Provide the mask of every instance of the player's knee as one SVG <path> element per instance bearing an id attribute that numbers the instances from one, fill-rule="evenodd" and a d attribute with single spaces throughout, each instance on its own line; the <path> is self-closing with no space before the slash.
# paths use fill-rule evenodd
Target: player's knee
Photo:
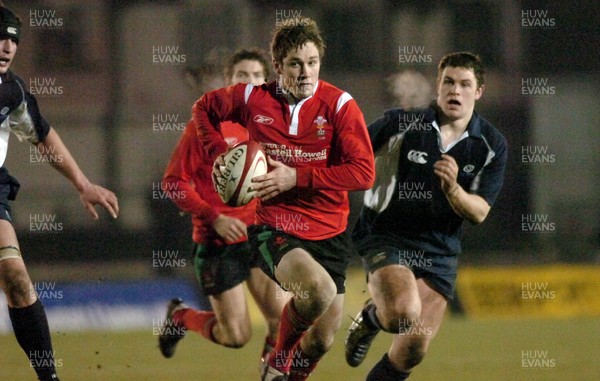
<path id="1" fill-rule="evenodd" d="M 418 321 L 421 310 L 419 300 L 412 302 L 398 301 L 383 309 L 383 319 L 382 324 L 389 332 L 398 333 L 407 329 Z"/>
<path id="2" fill-rule="evenodd" d="M 251 329 L 241 326 L 237 326 L 235 327 L 228 327 L 225 337 L 222 338 L 221 343 L 223 346 L 231 348 L 241 348 L 250 341 L 251 337 Z"/>
<path id="3" fill-rule="evenodd" d="M 335 284 L 331 279 L 317 279 L 310 281 L 307 285 L 305 297 L 307 303 L 312 307 L 310 308 L 315 314 L 319 315 L 327 310 L 335 298 L 337 291 Z M 302 299 L 301 297 L 296 299 Z"/>
<path id="4" fill-rule="evenodd" d="M 270 335 L 274 335 L 278 333 L 279 327 L 280 317 L 275 318 L 271 317 L 266 319 L 266 323 L 269 336 Z"/>
<path id="5" fill-rule="evenodd" d="M 310 336 L 306 343 L 305 350 L 313 356 L 318 357 L 322 356 L 332 348 L 334 341 L 335 332 L 322 332 Z"/>
<path id="6" fill-rule="evenodd" d="M 2 285 L 4 285 L 6 297 L 9 304 L 13 307 L 22 308 L 30 305 L 38 298 L 26 272 L 22 271 L 10 271 L 4 273 Z"/>

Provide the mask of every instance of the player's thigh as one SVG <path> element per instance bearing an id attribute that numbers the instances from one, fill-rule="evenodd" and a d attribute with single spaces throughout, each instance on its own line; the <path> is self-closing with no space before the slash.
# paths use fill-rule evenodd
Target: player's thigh
<path id="1" fill-rule="evenodd" d="M 404 266 L 398 265 L 389 265 L 380 268 L 369 274 L 368 285 L 373 300 L 377 307 L 382 313 L 390 318 L 401 318 L 406 315 L 413 316 L 419 316 L 421 311 L 421 302 L 418 284 L 417 280 L 411 270 Z"/>
<path id="2" fill-rule="evenodd" d="M 213 295 L 209 295 L 209 300 L 216 317 L 220 325 L 229 329 L 236 330 L 241 329 L 246 330 L 250 330 L 250 320 L 248 308 L 242 283 L 222 293 Z"/>
<path id="3" fill-rule="evenodd" d="M 433 289 L 422 279 L 418 279 L 417 283 L 421 305 L 421 313 L 419 318 L 411 322 L 411 326 L 404 332 L 394 335 L 392 346 L 390 350 L 390 358 L 394 359 L 405 358 L 418 358 L 423 356 L 427 350 L 429 345 L 439 330 L 444 318 L 447 305 L 447 301 L 445 297 Z"/>
<path id="4" fill-rule="evenodd" d="M 247 280 L 247 286 L 257 305 L 267 320 L 272 319 L 279 319 L 282 311 L 285 305 L 292 295 L 285 291 L 263 272 L 258 268 L 255 267 L 250 270 L 250 276 Z"/>
<path id="5" fill-rule="evenodd" d="M 0 247 L 11 246 L 18 247 L 18 242 L 15 230 L 11 222 L 0 218 Z"/>
<path id="6" fill-rule="evenodd" d="M 275 270 L 275 276 L 283 288 L 293 292 L 297 290 L 308 292 L 309 298 L 311 293 L 326 293 L 335 294 L 337 289 L 331 277 L 328 273 L 306 250 L 299 248 L 295 248 L 284 254 Z"/>

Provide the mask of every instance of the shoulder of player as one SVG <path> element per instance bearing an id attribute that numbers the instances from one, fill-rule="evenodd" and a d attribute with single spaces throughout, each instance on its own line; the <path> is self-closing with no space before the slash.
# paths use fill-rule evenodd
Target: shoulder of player
<path id="1" fill-rule="evenodd" d="M 472 128 L 476 133 L 478 135 L 485 139 L 489 144 L 496 147 L 505 146 L 507 145 L 506 139 L 502 133 L 497 129 L 487 120 L 478 114 L 479 113 L 474 112 L 473 117 L 473 124 Z"/>
<path id="2" fill-rule="evenodd" d="M 257 99 L 255 98 L 273 97 L 273 94 L 276 94 L 276 85 L 275 81 L 273 81 L 268 83 L 264 83 L 258 86 L 252 85 L 250 82 L 249 84 L 241 83 L 231 86 L 236 95 L 244 99 L 244 103 L 248 103 L 251 97 Z"/>
<path id="3" fill-rule="evenodd" d="M 337 113 L 344 105 L 353 100 L 353 97 L 347 92 L 338 88 L 335 86 L 323 80 L 319 80 L 317 90 L 313 96 L 320 101 L 326 104 L 326 105 Z"/>
<path id="4" fill-rule="evenodd" d="M 0 107 L 4 110 L 11 110 L 10 113 L 26 100 L 25 97 L 27 90 L 26 86 L 22 79 L 9 70 L 6 74 L 2 75 L 2 82 L 3 86 L 0 87 L 1 93 L 0 92 L 2 105 Z"/>
<path id="5" fill-rule="evenodd" d="M 15 73 L 11 70 L 8 70 L 6 73 L 1 75 L 1 82 L 3 83 L 7 83 L 17 81 L 17 80 L 21 82 L 22 83 L 24 83 L 22 79 Z"/>
<path id="6" fill-rule="evenodd" d="M 21 88 L 24 92 L 28 92 L 27 87 L 25 82 L 21 77 L 14 73 L 10 72 L 11 74 L 12 75 L 8 77 L 12 77 L 11 80 L 19 84 Z"/>

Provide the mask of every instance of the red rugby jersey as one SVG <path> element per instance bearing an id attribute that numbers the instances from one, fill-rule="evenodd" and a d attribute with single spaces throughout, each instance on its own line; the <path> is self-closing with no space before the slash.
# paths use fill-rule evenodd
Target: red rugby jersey
<path id="1" fill-rule="evenodd" d="M 248 225 L 254 222 L 255 216 L 256 200 L 242 207 L 231 207 L 223 203 L 214 189 L 211 176 L 213 161 L 206 153 L 198 139 L 194 123 L 190 120 L 172 156 L 163 179 L 163 187 L 172 201 L 183 211 L 188 212 L 192 215 L 193 229 L 193 241 L 199 243 L 214 243 L 220 245 L 226 243 L 217 234 L 211 225 L 218 215 L 222 214 L 239 219 Z M 241 125 L 228 122 L 221 124 L 222 131 L 228 144 L 232 145 L 240 141 L 248 140 L 248 133 Z M 246 237 L 239 241 L 246 241 Z"/>
<path id="2" fill-rule="evenodd" d="M 364 118 L 357 104 L 349 94 L 324 81 L 319 81 L 312 96 L 291 105 L 275 81 L 258 86 L 241 84 L 209 92 L 197 101 L 193 108 L 193 119 L 204 147 L 213 159 L 228 149 L 218 123 L 228 119 L 247 127 L 250 137 L 261 143 L 270 157 L 298 170 L 296 187 L 265 202 L 259 202 L 257 209 L 257 223 L 269 225 L 303 239 L 318 240 L 329 238 L 345 231 L 349 212 L 347 191 L 370 189 L 374 179 L 374 158 Z"/>

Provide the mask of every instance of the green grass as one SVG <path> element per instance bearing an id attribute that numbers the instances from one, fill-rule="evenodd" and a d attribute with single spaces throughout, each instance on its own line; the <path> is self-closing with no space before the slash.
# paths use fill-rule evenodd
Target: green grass
<path id="1" fill-rule="evenodd" d="M 411 380 L 469 380 L 486 381 L 527 380 L 597 380 L 600 373 L 600 364 L 597 359 L 600 339 L 598 319 L 540 321 L 471 321 L 459 318 L 448 318 L 423 363 L 415 369 Z M 62 380 L 110 381 L 157 380 L 257 380 L 258 353 L 260 349 L 262 332 L 258 332 L 247 346 L 238 350 L 223 348 L 207 342 L 196 335 L 191 335 L 181 342 L 174 358 L 168 360 L 161 357 L 156 347 L 156 340 L 151 331 L 116 333 L 76 333 L 54 334 L 56 357 L 63 366 L 59 369 Z M 343 361 L 343 346 L 344 332 L 340 331 L 333 349 L 324 359 L 311 380 L 363 380 L 370 367 L 376 363 L 389 344 L 389 337 L 382 335 L 378 337 L 364 364 L 358 368 L 351 368 Z M 0 336 L 1 355 L 0 360 L 0 380 L 35 380 L 34 373 L 12 336 Z M 548 351 L 548 359 L 555 359 L 555 367 L 523 369 L 521 365 L 521 351 L 540 350 Z"/>
<path id="2" fill-rule="evenodd" d="M 432 381 L 516 381 L 567 380 L 590 381 L 599 379 L 600 371 L 600 319 L 528 320 L 477 320 L 448 316 L 422 364 L 416 368 L 409 380 Z M 252 341 L 242 349 L 227 349 L 208 342 L 195 333 L 190 334 L 179 344 L 175 357 L 169 360 L 162 358 L 156 346 L 158 342 L 151 329 L 133 332 L 121 332 L 53 333 L 55 352 L 60 365 L 59 372 L 62 381 L 152 381 L 178 380 L 183 381 L 246 381 L 258 380 L 258 360 L 264 332 L 259 319 L 255 318 L 256 325 Z M 323 360 L 310 381 L 363 381 L 370 368 L 379 360 L 390 344 L 390 335 L 379 334 L 364 364 L 357 368 L 352 368 L 345 364 L 343 345 L 345 330 L 365 299 L 364 276 L 358 271 L 351 274 L 347 296 L 344 322 L 332 349 Z M 15 381 L 35 380 L 35 375 L 13 336 L 0 336 L 0 380 Z M 523 368 L 521 361 L 522 351 L 548 351 L 547 359 L 553 359 L 556 366 L 543 368 Z"/>

